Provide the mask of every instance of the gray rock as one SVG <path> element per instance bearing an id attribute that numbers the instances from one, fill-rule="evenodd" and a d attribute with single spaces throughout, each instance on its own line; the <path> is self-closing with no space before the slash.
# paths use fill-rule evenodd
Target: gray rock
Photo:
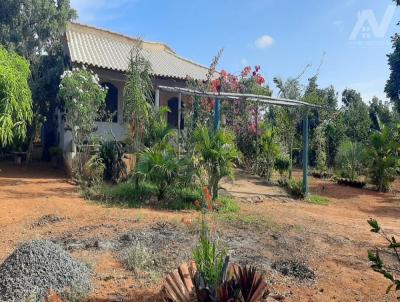
<path id="1" fill-rule="evenodd" d="M 38 301 L 43 301 L 50 288 L 56 292 L 61 293 L 68 287 L 90 290 L 90 271 L 86 266 L 73 259 L 70 255 L 57 245 L 49 241 L 38 240 L 26 242 L 14 251 L 0 266 L 0 301 L 5 302 L 19 302 L 33 297 Z"/>

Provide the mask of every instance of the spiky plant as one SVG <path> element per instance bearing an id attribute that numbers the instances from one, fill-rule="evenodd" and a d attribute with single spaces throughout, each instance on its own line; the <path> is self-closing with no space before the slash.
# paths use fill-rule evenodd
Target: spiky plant
<path id="1" fill-rule="evenodd" d="M 369 167 L 370 177 L 372 181 L 380 192 L 385 192 L 389 190 L 392 183 L 395 180 L 396 176 L 399 172 L 400 165 L 399 154 L 400 143 L 395 133 L 400 129 L 391 129 L 384 125 L 380 124 L 381 130 L 374 132 L 371 136 L 367 151 Z"/>
<path id="2" fill-rule="evenodd" d="M 184 165 L 184 161 L 180 160 L 172 150 L 168 148 L 166 149 L 162 149 L 155 147 L 147 148 L 139 153 L 139 157 L 135 172 L 135 176 L 138 180 L 151 182 L 157 186 L 158 190 L 158 199 L 163 201 L 167 187 L 179 178 L 179 174 Z"/>

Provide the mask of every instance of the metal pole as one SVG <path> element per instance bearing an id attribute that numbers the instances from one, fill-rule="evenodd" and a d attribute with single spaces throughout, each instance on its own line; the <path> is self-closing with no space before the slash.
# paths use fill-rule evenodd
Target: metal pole
<path id="1" fill-rule="evenodd" d="M 158 108 L 160 107 L 160 89 L 157 88 L 155 91 L 155 107 Z"/>
<path id="2" fill-rule="evenodd" d="M 304 116 L 303 123 L 303 191 L 306 197 L 308 194 L 308 149 L 309 129 L 308 116 L 308 112 L 306 112 Z"/>
<path id="3" fill-rule="evenodd" d="M 178 158 L 180 158 L 181 148 L 180 140 L 181 138 L 181 126 L 182 108 L 182 93 L 179 93 L 178 100 Z"/>
<path id="4" fill-rule="evenodd" d="M 215 101 L 214 118 L 214 131 L 217 132 L 219 130 L 220 126 L 220 117 L 221 103 L 220 99 L 216 99 Z"/>

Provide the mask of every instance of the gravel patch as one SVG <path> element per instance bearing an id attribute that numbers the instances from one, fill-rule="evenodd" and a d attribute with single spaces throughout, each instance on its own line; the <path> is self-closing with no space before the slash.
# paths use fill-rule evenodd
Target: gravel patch
<path id="1" fill-rule="evenodd" d="M 286 276 L 290 276 L 295 277 L 301 280 L 311 280 L 315 279 L 315 273 L 304 264 L 298 262 L 294 260 L 281 260 L 273 263 L 271 267 Z"/>
<path id="2" fill-rule="evenodd" d="M 0 266 L 0 301 L 5 302 L 17 302 L 25 301 L 29 298 L 35 301 L 42 301 L 50 289 L 58 293 L 62 293 L 66 288 L 78 288 L 82 290 L 90 291 L 90 272 L 88 268 L 75 260 L 59 246 L 49 241 L 41 240 L 27 242 L 15 250 Z"/>
<path id="3" fill-rule="evenodd" d="M 50 215 L 45 215 L 39 218 L 36 222 L 32 224 L 32 227 L 40 227 L 57 223 L 65 220 L 66 219 L 65 217 L 61 217 L 53 214 L 48 214 Z"/>

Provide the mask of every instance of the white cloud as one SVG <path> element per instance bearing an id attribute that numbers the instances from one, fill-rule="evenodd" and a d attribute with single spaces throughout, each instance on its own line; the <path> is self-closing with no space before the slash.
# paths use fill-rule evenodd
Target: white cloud
<path id="1" fill-rule="evenodd" d="M 257 48 L 264 49 L 271 46 L 274 42 L 274 40 L 271 36 L 267 35 L 264 35 L 260 37 L 255 41 L 255 45 Z"/>

